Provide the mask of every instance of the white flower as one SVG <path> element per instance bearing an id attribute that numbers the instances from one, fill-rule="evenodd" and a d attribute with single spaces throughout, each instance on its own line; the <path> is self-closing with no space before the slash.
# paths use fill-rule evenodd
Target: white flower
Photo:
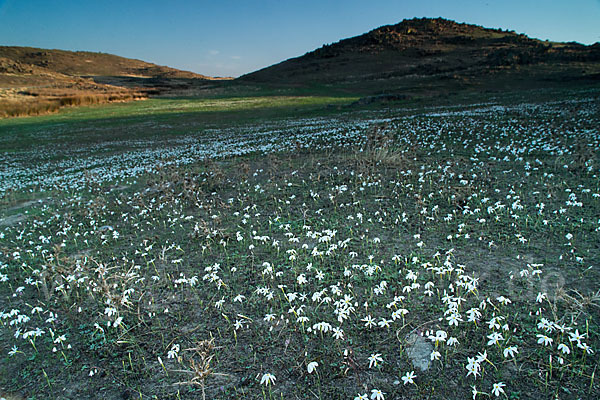
<path id="1" fill-rule="evenodd" d="M 585 336 L 585 334 L 581 334 L 577 331 L 579 330 L 577 328 L 573 334 L 573 332 L 569 332 L 568 334 L 570 337 L 570 342 L 572 342 L 576 341 L 579 343 Z"/>
<path id="2" fill-rule="evenodd" d="M 585 351 L 585 352 L 589 354 L 593 354 L 594 352 L 587 344 L 587 343 L 582 342 L 578 342 L 577 347 Z"/>
<path id="3" fill-rule="evenodd" d="M 518 351 L 517 346 L 510 346 L 505 349 L 504 348 L 503 354 L 505 358 L 512 357 L 514 357 L 514 354 L 519 352 Z"/>
<path id="4" fill-rule="evenodd" d="M 264 321 L 269 322 L 275 319 L 275 314 L 266 314 L 264 318 L 263 317 Z"/>
<path id="5" fill-rule="evenodd" d="M 315 361 L 311 361 L 307 366 L 307 370 L 309 374 L 313 373 L 315 371 L 319 364 Z"/>
<path id="6" fill-rule="evenodd" d="M 366 317 L 361 320 L 361 321 L 365 322 L 365 327 L 369 328 L 377 325 L 376 324 L 375 320 L 370 316 L 372 315 L 367 315 Z"/>
<path id="7" fill-rule="evenodd" d="M 468 358 L 468 363 L 466 367 L 467 371 L 468 369 L 467 377 L 472 374 L 473 374 L 476 379 L 480 369 L 479 361 L 474 358 Z"/>
<path id="8" fill-rule="evenodd" d="M 368 398 L 367 394 L 361 394 L 357 395 L 354 399 L 355 400 L 368 400 Z"/>
<path id="9" fill-rule="evenodd" d="M 538 339 L 537 343 L 539 344 L 543 344 L 546 346 L 551 345 L 553 341 L 553 339 L 545 335 L 537 334 Z"/>
<path id="10" fill-rule="evenodd" d="M 378 322 L 378 326 L 380 326 L 382 328 L 389 328 L 390 326 L 390 322 L 393 322 L 393 320 L 388 320 L 384 318 L 383 318 Z"/>
<path id="11" fill-rule="evenodd" d="M 323 321 L 316 324 L 314 324 L 312 328 L 316 331 L 325 332 L 325 333 L 330 331 L 333 329 L 332 328 L 331 324 L 328 323 Z"/>
<path id="12" fill-rule="evenodd" d="M 504 339 L 501 333 L 494 332 L 493 333 L 487 336 L 487 337 L 489 340 L 487 344 L 489 346 L 494 345 L 499 343 L 499 341 L 503 341 Z"/>
<path id="13" fill-rule="evenodd" d="M 344 338 L 344 332 L 342 329 L 338 328 L 333 328 L 333 337 L 336 339 L 343 340 Z"/>
<path id="14" fill-rule="evenodd" d="M 405 385 L 409 383 L 414 384 L 414 378 L 416 378 L 416 375 L 414 371 L 409 371 L 411 372 L 408 372 L 403 376 L 401 378 L 403 382 L 404 386 Z"/>
<path id="15" fill-rule="evenodd" d="M 233 302 L 238 302 L 242 303 L 243 301 L 246 297 L 240 294 L 236 296 L 233 300 Z"/>
<path id="16" fill-rule="evenodd" d="M 297 278 L 297 281 L 299 285 L 300 285 L 304 284 L 308 282 L 304 274 L 300 274 Z"/>
<path id="17" fill-rule="evenodd" d="M 16 345 L 14 345 L 11 350 L 8 354 L 11 356 L 12 356 L 18 353 L 19 351 Z"/>
<path id="18" fill-rule="evenodd" d="M 502 393 L 504 393 L 503 387 L 507 386 L 502 382 L 497 382 L 499 383 L 494 383 L 493 386 L 492 393 L 497 397 Z"/>
<path id="19" fill-rule="evenodd" d="M 105 310 L 105 314 L 109 317 L 116 314 L 117 310 L 115 308 L 111 307 L 106 307 Z"/>
<path id="20" fill-rule="evenodd" d="M 543 293 L 539 292 L 536 298 L 536 302 L 541 303 L 542 303 L 543 300 L 547 298 L 547 297 L 546 293 Z"/>
<path id="21" fill-rule="evenodd" d="M 461 322 L 463 321 L 459 314 L 455 313 L 454 313 L 449 316 L 445 319 L 448 321 L 450 327 L 451 326 L 453 325 L 458 326 L 459 322 Z"/>
<path id="22" fill-rule="evenodd" d="M 376 354 L 371 354 L 369 358 L 368 357 L 369 363 L 369 368 L 372 368 L 373 366 L 377 366 L 379 362 L 383 362 L 383 360 L 381 356 L 382 355 L 378 353 Z"/>
<path id="23" fill-rule="evenodd" d="M 180 345 L 178 344 L 173 344 L 173 345 L 171 349 L 168 353 L 168 358 L 177 358 L 178 354 L 178 353 L 180 350 Z"/>
<path id="24" fill-rule="evenodd" d="M 275 382 L 276 378 L 273 374 L 269 373 L 265 373 L 262 377 L 260 383 L 261 384 L 265 384 L 265 386 L 269 386 L 267 385 L 272 384 Z"/>
<path id="25" fill-rule="evenodd" d="M 486 361 L 488 361 L 487 355 L 487 351 L 485 349 L 483 353 L 478 353 L 477 359 L 476 362 L 479 363 Z"/>
<path id="26" fill-rule="evenodd" d="M 569 347 L 562 343 L 561 342 L 558 346 L 558 350 L 562 351 L 563 353 L 569 355 L 571 351 Z"/>
<path id="27" fill-rule="evenodd" d="M 381 390 L 377 389 L 372 389 L 371 392 L 371 400 L 384 400 L 384 394 Z"/>

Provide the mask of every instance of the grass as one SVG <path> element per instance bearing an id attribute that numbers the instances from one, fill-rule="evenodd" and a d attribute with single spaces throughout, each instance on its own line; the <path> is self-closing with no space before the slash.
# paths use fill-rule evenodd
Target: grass
<path id="1" fill-rule="evenodd" d="M 3 135 L 13 135 L 17 152 L 4 152 L 3 215 L 23 214 L 24 220 L 0 227 L 0 366 L 0 388 L 26 398 L 233 398 L 256 399 L 289 398 L 353 399 L 364 394 L 389 398 L 471 398 L 475 389 L 476 398 L 597 398 L 600 394 L 596 373 L 600 340 L 598 285 L 600 214 L 598 111 L 588 92 L 562 94 L 562 98 L 547 92 L 503 101 L 480 98 L 473 104 L 433 108 L 413 103 L 410 109 L 393 108 L 344 111 L 323 108 L 329 99 L 163 100 L 111 108 L 83 110 L 6 125 Z M 24 132 L 48 132 L 44 140 L 19 143 Z M 99 150 L 103 134 L 118 144 Z M 151 128 L 158 121 L 172 121 L 170 127 Z M 199 134 L 194 131 L 207 122 L 215 125 Z M 420 342 L 425 353 L 417 357 L 414 342 Z M 414 365 L 425 361 L 430 367 L 424 372 Z M 230 120 L 217 122 L 210 115 L 219 114 Z M 143 143 L 136 142 L 144 130 L 149 133 Z M 43 143 L 55 143 L 42 153 Z"/>
<path id="2" fill-rule="evenodd" d="M 139 138 L 144 139 L 186 135 L 191 132 L 218 127 L 228 127 L 294 116 L 315 116 L 331 114 L 339 107 L 350 103 L 357 99 L 352 97 L 280 96 L 272 97 L 245 97 L 202 99 L 154 99 L 132 102 L 63 109 L 57 114 L 23 118 L 0 120 L 0 139 L 3 149 L 10 151 L 18 151 L 41 145 L 77 143 Z"/>
<path id="3" fill-rule="evenodd" d="M 209 99 L 187 98 L 156 98 L 143 101 L 66 109 L 57 114 L 34 118 L 36 123 L 73 121 L 112 118 L 144 117 L 168 114 L 209 113 L 246 112 L 269 109 L 277 109 L 284 110 L 291 107 L 309 107 L 344 104 L 356 99 L 351 97 L 278 96 L 270 96 L 268 97 L 242 97 Z M 29 119 L 0 121 L 3 126 L 21 125 L 30 123 Z"/>

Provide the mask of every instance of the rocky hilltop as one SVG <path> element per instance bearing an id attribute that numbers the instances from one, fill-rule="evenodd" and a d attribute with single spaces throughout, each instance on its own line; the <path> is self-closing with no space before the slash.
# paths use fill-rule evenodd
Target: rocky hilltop
<path id="1" fill-rule="evenodd" d="M 339 84 L 382 87 L 381 81 L 401 87 L 422 86 L 445 80 L 454 80 L 465 85 L 478 83 L 484 78 L 497 77 L 516 79 L 546 80 L 598 79 L 600 70 L 600 43 L 589 46 L 576 43 L 558 43 L 538 40 L 510 31 L 494 29 L 442 19 L 421 18 L 405 20 L 395 25 L 382 26 L 367 33 L 324 46 L 299 57 L 290 59 L 244 76 L 239 79 L 247 82 L 312 83 Z"/>

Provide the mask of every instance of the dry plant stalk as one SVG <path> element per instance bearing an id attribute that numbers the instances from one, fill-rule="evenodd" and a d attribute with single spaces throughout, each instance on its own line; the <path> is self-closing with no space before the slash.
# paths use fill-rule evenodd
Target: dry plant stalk
<path id="1" fill-rule="evenodd" d="M 216 347 L 214 345 L 214 338 L 212 337 L 209 339 L 198 342 L 195 347 L 186 349 L 184 351 L 193 352 L 190 356 L 186 358 L 182 356 L 178 357 L 179 363 L 186 369 L 174 370 L 176 372 L 185 373 L 191 375 L 191 378 L 185 381 L 178 382 L 173 385 L 192 385 L 200 387 L 202 391 L 202 398 L 206 400 L 205 385 L 206 378 L 211 375 L 219 375 L 224 376 L 227 374 L 214 373 L 211 368 L 210 364 L 214 356 L 213 351 Z"/>
<path id="2" fill-rule="evenodd" d="M 387 123 L 373 125 L 367 132 L 367 138 L 364 151 L 358 155 L 356 160 L 359 168 L 367 172 L 371 172 L 378 166 L 400 166 L 406 164 L 408 160 L 406 155 L 406 151 L 394 145 L 394 140 L 393 135 Z M 414 153 L 415 149 L 410 150 Z"/>
<path id="3" fill-rule="evenodd" d="M 600 290 L 590 295 L 585 295 L 574 289 L 570 289 L 568 292 L 561 288 L 560 288 L 556 296 L 564 300 L 573 308 L 577 310 L 579 314 L 583 313 L 588 314 L 585 310 L 589 307 L 596 307 L 600 308 Z"/>

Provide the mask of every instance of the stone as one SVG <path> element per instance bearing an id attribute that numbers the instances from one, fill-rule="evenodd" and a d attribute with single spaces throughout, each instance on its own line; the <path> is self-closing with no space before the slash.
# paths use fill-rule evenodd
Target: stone
<path id="1" fill-rule="evenodd" d="M 405 346 L 408 357 L 410 358 L 414 367 L 424 371 L 428 370 L 431 364 L 431 360 L 430 357 L 433 350 L 433 345 L 422 336 L 415 333 L 411 333 L 406 338 Z"/>

